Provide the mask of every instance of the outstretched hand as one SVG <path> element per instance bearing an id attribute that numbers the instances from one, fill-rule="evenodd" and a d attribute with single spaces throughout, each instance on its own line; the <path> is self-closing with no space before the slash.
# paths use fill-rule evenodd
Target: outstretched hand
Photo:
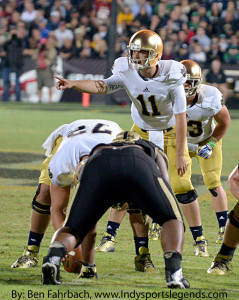
<path id="1" fill-rule="evenodd" d="M 61 90 L 69 89 L 73 87 L 73 84 L 71 80 L 65 79 L 55 75 L 54 77 L 58 80 L 60 80 L 56 83 L 56 87 L 57 89 L 63 91 Z"/>

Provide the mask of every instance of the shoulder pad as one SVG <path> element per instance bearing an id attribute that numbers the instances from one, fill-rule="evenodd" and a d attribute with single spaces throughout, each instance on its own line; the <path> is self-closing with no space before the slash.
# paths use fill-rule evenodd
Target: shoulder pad
<path id="1" fill-rule="evenodd" d="M 164 78 L 164 82 L 170 84 L 176 84 L 176 86 L 183 84 L 186 80 L 186 69 L 184 65 L 183 65 L 179 62 L 172 60 L 163 60 L 159 62 L 159 66 L 161 71 L 161 76 L 165 77 Z"/>
<path id="2" fill-rule="evenodd" d="M 114 62 L 114 64 L 112 68 L 112 72 L 114 75 L 120 72 L 124 72 L 128 70 L 129 70 L 129 68 L 128 61 L 126 57 L 119 57 L 121 58 L 117 58 Z"/>
<path id="3" fill-rule="evenodd" d="M 200 86 L 199 96 L 201 99 L 201 104 L 202 108 L 204 108 L 218 111 L 222 108 L 223 104 L 223 96 L 221 92 L 215 87 L 203 84 Z"/>

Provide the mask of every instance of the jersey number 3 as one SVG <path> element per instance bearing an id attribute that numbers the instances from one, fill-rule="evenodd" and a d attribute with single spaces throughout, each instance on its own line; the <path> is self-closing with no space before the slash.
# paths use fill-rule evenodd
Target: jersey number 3
<path id="1" fill-rule="evenodd" d="M 153 112 L 151 113 L 147 110 L 147 106 L 145 101 L 144 96 L 145 95 L 141 94 L 136 98 L 140 103 L 142 108 L 142 114 L 148 116 L 157 116 L 161 115 L 161 114 L 157 107 L 155 99 L 155 95 L 152 95 L 147 98 L 148 102 L 150 102 L 152 109 Z"/>

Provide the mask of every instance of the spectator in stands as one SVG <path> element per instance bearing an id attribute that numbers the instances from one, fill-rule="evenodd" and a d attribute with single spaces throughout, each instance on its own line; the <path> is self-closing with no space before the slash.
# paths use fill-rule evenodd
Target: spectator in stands
<path id="1" fill-rule="evenodd" d="M 173 25 L 173 32 L 179 32 L 181 30 L 183 22 L 180 18 L 181 16 L 181 10 L 177 9 L 175 9 L 179 6 L 175 6 L 177 7 L 175 8 L 170 12 L 170 20 L 172 21 Z"/>
<path id="2" fill-rule="evenodd" d="M 35 21 L 36 17 L 36 13 L 37 13 L 35 9 L 34 4 L 30 1 L 25 1 L 24 4 L 24 10 L 22 14 L 21 15 L 21 20 L 22 20 L 29 25 L 28 26 L 28 27 Z"/>
<path id="3" fill-rule="evenodd" d="M 61 21 L 59 24 L 59 28 L 55 30 L 55 34 L 57 41 L 57 46 L 59 49 L 63 46 L 64 42 L 65 39 L 68 38 L 72 40 L 74 40 L 74 35 L 72 31 L 73 30 L 68 29 L 65 21 Z"/>
<path id="4" fill-rule="evenodd" d="M 4 26 L 0 23 L 0 45 L 4 45 L 2 44 L 4 43 L 8 40 L 9 34 L 9 33 Z"/>
<path id="5" fill-rule="evenodd" d="M 10 73 L 14 73 L 15 75 L 15 89 L 16 101 L 20 101 L 21 99 L 21 89 L 19 80 L 20 74 L 23 64 L 23 56 L 24 46 L 23 41 L 22 39 L 18 37 L 16 29 L 12 29 L 10 32 L 10 39 L 6 41 L 3 45 L 2 60 L 3 58 L 3 65 L 2 73 L 4 84 L 3 101 L 8 101 L 10 96 Z"/>
<path id="6" fill-rule="evenodd" d="M 189 55 L 189 59 L 194 61 L 200 64 L 201 63 L 205 63 L 206 61 L 206 55 L 204 51 L 203 50 L 202 45 L 197 42 L 196 42 L 193 48 L 192 47 L 192 51 Z"/>
<path id="7" fill-rule="evenodd" d="M 77 52 L 76 48 L 72 40 L 73 39 L 67 38 L 64 41 L 63 45 L 59 50 L 60 57 L 65 60 L 68 60 L 76 56 Z"/>
<path id="8" fill-rule="evenodd" d="M 225 103 L 226 102 L 228 95 L 228 86 L 226 80 L 226 76 L 221 66 L 221 61 L 217 59 L 216 59 L 212 61 L 209 71 L 206 76 L 206 83 L 207 83 L 217 88 L 222 92 Z"/>
<path id="9" fill-rule="evenodd" d="M 56 30 L 58 28 L 60 21 L 61 15 L 60 17 L 60 12 L 56 11 L 52 11 L 50 14 L 50 20 L 48 21 L 47 28 L 50 30 Z"/>
<path id="10" fill-rule="evenodd" d="M 67 28 L 68 28 L 74 32 L 75 29 L 79 27 L 79 22 L 78 18 L 74 17 L 73 19 L 72 17 L 69 23 L 67 23 Z"/>
<path id="11" fill-rule="evenodd" d="M 223 61 L 223 53 L 220 49 L 219 44 L 219 39 L 217 38 L 215 38 L 211 40 L 211 45 L 210 49 L 207 53 L 207 58 L 206 63 L 210 65 L 213 60 L 217 59 L 221 61 Z"/>
<path id="12" fill-rule="evenodd" d="M 38 21 L 38 23 L 37 24 L 40 31 L 41 38 L 48 38 L 49 34 L 49 30 L 50 31 L 47 27 L 47 19 L 43 17 Z"/>
<path id="13" fill-rule="evenodd" d="M 32 58 L 36 60 L 37 81 L 38 85 L 38 91 L 39 103 L 41 103 L 42 99 L 42 90 L 44 86 L 49 88 L 49 102 L 53 101 L 52 100 L 52 98 L 54 83 L 54 75 L 53 68 L 56 62 L 57 52 L 55 45 L 56 45 L 56 38 L 50 35 L 46 43 L 40 43 L 38 47 L 33 53 Z"/>
<path id="14" fill-rule="evenodd" d="M 92 38 L 94 33 L 97 31 L 92 24 L 91 25 L 90 19 L 87 15 L 83 15 L 81 16 L 80 17 L 80 23 L 79 21 L 80 25 L 81 25 L 85 26 L 86 30 L 86 35 L 91 38 Z"/>
<path id="15" fill-rule="evenodd" d="M 145 9 L 148 17 L 148 21 L 150 21 L 152 14 L 152 7 L 149 3 L 148 4 L 146 0 L 138 0 L 136 4 L 131 7 L 132 12 L 134 16 L 135 19 L 139 14 L 141 10 L 142 6 L 145 6 Z"/>
<path id="16" fill-rule="evenodd" d="M 166 42 L 164 45 L 162 57 L 162 60 L 169 60 L 174 59 L 173 46 L 172 42 L 170 41 L 171 42 Z"/>
<path id="17" fill-rule="evenodd" d="M 58 11 L 60 14 L 61 19 L 65 19 L 66 17 L 66 9 L 64 5 L 62 5 L 61 0 L 54 0 L 53 7 L 52 5 L 51 12 Z"/>
<path id="18" fill-rule="evenodd" d="M 210 23 L 212 27 L 212 33 L 215 34 L 220 34 L 220 28 L 219 24 L 221 16 L 221 11 L 218 2 L 212 2 L 211 4 L 211 8 L 207 11 L 207 15 L 209 19 Z"/>
<path id="19" fill-rule="evenodd" d="M 89 38 L 85 38 L 83 41 L 83 43 L 82 47 L 79 51 L 78 55 L 81 57 L 88 58 L 92 58 L 96 56 L 95 51 L 91 46 L 91 40 Z"/>
<path id="20" fill-rule="evenodd" d="M 90 16 L 92 24 L 93 24 L 97 29 L 100 24 L 109 24 L 110 18 L 110 14 L 111 4 L 109 0 L 97 0 L 93 2 L 93 8 L 91 11 Z"/>
<path id="21" fill-rule="evenodd" d="M 126 26 L 131 26 L 132 22 L 134 18 L 134 16 L 131 10 L 129 5 L 126 5 L 122 8 L 124 9 L 120 11 L 117 16 L 117 26 L 121 26 L 122 22 L 125 22 Z"/>
<path id="22" fill-rule="evenodd" d="M 75 29 L 74 31 L 74 35 L 75 39 L 74 40 L 77 53 L 79 53 L 79 50 L 82 49 L 83 45 L 83 41 L 86 36 L 86 27 L 83 25 L 81 25 L 81 26 Z"/>
<path id="23" fill-rule="evenodd" d="M 169 18 L 169 10 L 168 12 L 166 3 L 162 2 L 158 3 L 156 3 L 153 8 L 153 15 L 151 16 L 156 15 L 160 20 L 160 22 L 161 26 L 165 26 L 167 21 Z"/>
<path id="24" fill-rule="evenodd" d="M 191 41 L 195 39 L 197 40 L 197 42 L 201 44 L 203 51 L 208 52 L 210 50 L 211 40 L 207 35 L 206 36 L 205 29 L 203 27 L 199 27 L 196 29 L 196 33 L 194 37 L 192 37 Z"/>
<path id="25" fill-rule="evenodd" d="M 189 58 L 189 48 L 187 43 L 182 43 L 184 44 L 181 44 L 175 56 L 175 60 L 180 61 L 185 60 Z"/>
<path id="26" fill-rule="evenodd" d="M 208 25 L 210 23 L 209 19 L 207 15 L 207 9 L 205 4 L 201 4 L 198 10 L 198 11 L 200 18 L 200 22 L 202 21 L 206 21 Z"/>
<path id="27" fill-rule="evenodd" d="M 180 2 L 182 14 L 189 15 L 190 11 L 191 11 L 191 7 L 188 0 L 181 0 Z"/>
<path id="28" fill-rule="evenodd" d="M 146 5 L 142 5 L 141 4 L 140 9 L 139 13 L 134 17 L 134 22 L 137 21 L 143 26 L 149 27 L 150 25 L 150 18 L 147 12 Z"/>
<path id="29" fill-rule="evenodd" d="M 48 19 L 50 16 L 50 2 L 47 0 L 38 0 L 36 4 L 36 9 L 40 9 L 44 11 L 44 17 Z"/>
<path id="30" fill-rule="evenodd" d="M 21 20 L 21 16 L 20 11 L 19 13 L 16 9 L 14 12 L 13 10 L 12 16 L 10 20 L 10 26 L 17 26 L 17 23 Z"/>
<path id="31" fill-rule="evenodd" d="M 233 45 L 229 46 L 228 52 L 227 50 L 223 55 L 223 62 L 227 64 L 239 64 L 239 56 L 238 47 L 237 47 Z"/>
<path id="32" fill-rule="evenodd" d="M 98 58 L 105 58 L 105 59 L 107 58 L 108 50 L 107 44 L 105 40 L 104 39 L 100 39 L 97 43 L 95 47 L 95 57 Z"/>
<path id="33" fill-rule="evenodd" d="M 232 34 L 234 35 L 231 35 L 230 40 L 230 45 L 232 45 L 238 47 L 239 47 L 239 39 L 237 35 L 236 34 Z"/>
<path id="34" fill-rule="evenodd" d="M 227 9 L 226 12 L 225 16 L 223 19 L 222 17 L 219 24 L 220 26 L 220 32 L 224 33 L 229 37 L 236 32 L 239 28 L 238 20 L 235 16 L 235 11 L 231 9 Z"/>
<path id="35" fill-rule="evenodd" d="M 187 23 L 184 22 L 182 25 L 182 30 L 183 30 L 185 31 L 187 36 L 186 41 L 188 43 L 190 43 L 191 38 L 195 35 L 195 32 L 189 28 Z"/>
<path id="36" fill-rule="evenodd" d="M 190 22 L 189 20 L 189 25 L 188 25 L 190 29 L 191 30 L 195 32 L 196 32 L 196 30 L 200 25 L 200 16 L 198 12 L 197 11 L 193 11 L 195 12 L 192 12 Z"/>
<path id="37" fill-rule="evenodd" d="M 219 42 L 219 46 L 222 52 L 224 52 L 228 50 L 229 44 L 228 40 L 225 34 L 222 34 L 218 37 L 220 38 Z"/>

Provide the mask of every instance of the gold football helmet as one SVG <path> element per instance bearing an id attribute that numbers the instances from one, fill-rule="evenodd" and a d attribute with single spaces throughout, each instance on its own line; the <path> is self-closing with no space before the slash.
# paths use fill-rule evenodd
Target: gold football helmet
<path id="1" fill-rule="evenodd" d="M 185 88 L 185 93 L 187 98 L 189 98 L 198 92 L 199 90 L 202 79 L 202 74 L 200 66 L 195 62 L 191 60 L 184 60 L 180 62 L 185 66 L 186 70 L 187 82 L 191 84 L 192 87 L 190 88 Z"/>
<path id="2" fill-rule="evenodd" d="M 127 47 L 127 56 L 129 64 L 129 65 L 133 66 L 133 68 L 137 70 L 144 69 L 154 66 L 155 66 L 160 59 L 162 55 L 163 47 L 163 43 L 159 35 L 156 33 L 150 30 L 141 30 L 137 32 L 131 37 L 131 38 Z M 139 50 L 144 50 L 148 51 L 148 57 L 143 60 L 133 59 L 133 51 L 141 51 Z M 145 61 L 144 63 L 142 62 Z"/>
<path id="3" fill-rule="evenodd" d="M 120 133 L 119 133 L 113 141 L 114 142 L 134 142 L 140 139 L 141 139 L 141 137 L 138 133 L 131 131 L 124 131 Z"/>

